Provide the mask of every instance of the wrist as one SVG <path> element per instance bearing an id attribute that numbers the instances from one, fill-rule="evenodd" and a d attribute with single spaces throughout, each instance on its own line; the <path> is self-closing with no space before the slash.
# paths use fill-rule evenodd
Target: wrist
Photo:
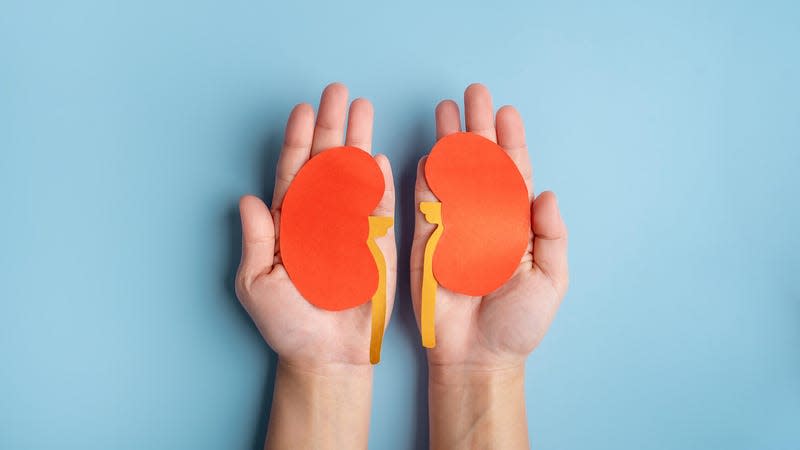
<path id="1" fill-rule="evenodd" d="M 333 380 L 352 379 L 361 381 L 372 378 L 373 368 L 372 364 L 358 364 L 339 362 L 320 362 L 299 360 L 285 357 L 278 356 L 278 371 L 296 376 L 322 379 L 329 378 Z"/>
<path id="2" fill-rule="evenodd" d="M 302 448 L 335 449 L 342 448 L 366 448 L 369 430 L 370 409 L 372 390 L 372 370 L 370 366 L 347 364 L 312 364 L 279 358 L 266 445 L 267 449 Z"/>
<path id="3" fill-rule="evenodd" d="M 460 365 L 443 365 L 429 364 L 429 409 L 431 448 L 488 448 L 521 449 L 528 448 L 528 437 L 524 395 L 524 364 L 495 367 Z"/>
<path id="4" fill-rule="evenodd" d="M 479 387 L 524 384 L 524 362 L 514 364 L 489 366 L 470 364 L 437 364 L 429 362 L 429 381 L 430 385 L 449 386 L 474 386 Z"/>

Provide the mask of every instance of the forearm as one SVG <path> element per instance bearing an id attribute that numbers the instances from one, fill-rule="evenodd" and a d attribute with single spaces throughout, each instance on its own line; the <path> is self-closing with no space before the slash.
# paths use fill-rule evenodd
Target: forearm
<path id="1" fill-rule="evenodd" d="M 429 373 L 430 449 L 451 449 L 492 448 L 513 450 L 529 448 L 524 392 L 524 366 L 498 370 L 475 370 L 446 368 L 430 365 Z"/>
<path id="2" fill-rule="evenodd" d="M 312 449 L 367 449 L 372 383 L 372 368 L 368 366 L 343 366 L 321 369 L 310 369 L 279 361 L 265 449 L 307 448 Z"/>

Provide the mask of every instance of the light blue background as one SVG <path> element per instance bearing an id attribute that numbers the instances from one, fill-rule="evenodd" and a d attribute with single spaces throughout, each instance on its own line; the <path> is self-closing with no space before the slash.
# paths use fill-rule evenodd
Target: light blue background
<path id="1" fill-rule="evenodd" d="M 336 3 L 171 1 L 167 2 L 2 2 L 0 12 L 0 449 L 250 449 L 262 446 L 276 361 L 232 294 L 232 278 L 240 252 L 236 198 L 251 191 L 268 197 L 285 117 L 296 102 L 316 100 L 325 83 L 338 79 L 376 104 L 375 150 L 390 155 L 398 183 L 400 258 L 407 258 L 411 226 L 414 165 L 433 143 L 433 106 L 444 97 L 459 98 L 466 84 L 480 80 L 491 88 L 497 105 L 513 102 L 526 120 L 537 188 L 556 190 L 571 232 L 571 289 L 546 340 L 528 361 L 526 394 L 532 443 L 541 449 L 800 449 L 800 224 L 800 9 L 795 2 L 666 1 L 662 2 L 376 2 Z M 402 271 L 396 311 L 387 334 L 383 362 L 377 367 L 370 441 L 374 449 L 409 449 L 426 447 L 425 367 L 408 300 L 407 272 Z"/>

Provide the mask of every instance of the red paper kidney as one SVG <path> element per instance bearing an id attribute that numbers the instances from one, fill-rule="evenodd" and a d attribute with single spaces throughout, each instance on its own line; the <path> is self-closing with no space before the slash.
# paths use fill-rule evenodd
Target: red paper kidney
<path id="1" fill-rule="evenodd" d="M 490 293 L 506 282 L 514 274 L 530 241 L 530 205 L 526 184 L 514 162 L 500 146 L 487 139 L 473 133 L 455 133 L 440 139 L 433 148 L 425 164 L 425 177 L 433 193 L 440 200 L 443 232 L 433 255 L 433 272 L 438 283 L 449 290 L 475 296 L 482 296 Z"/>
<path id="2" fill-rule="evenodd" d="M 279 234 L 280 253 L 284 265 L 291 279 L 304 298 L 314 305 L 327 310 L 343 310 L 369 302 L 378 285 L 378 273 L 374 259 L 367 245 L 369 230 L 369 217 L 384 194 L 384 180 L 379 167 L 371 155 L 355 147 L 338 147 L 326 150 L 310 159 L 300 170 L 290 185 L 282 205 Z"/>

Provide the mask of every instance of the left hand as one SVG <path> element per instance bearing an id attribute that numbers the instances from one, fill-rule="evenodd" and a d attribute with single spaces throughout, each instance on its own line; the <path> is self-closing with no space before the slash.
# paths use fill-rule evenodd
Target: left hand
<path id="1" fill-rule="evenodd" d="M 568 283 L 567 254 L 567 232 L 553 192 L 544 192 L 534 198 L 532 171 L 525 139 L 524 127 L 519 113 L 511 106 L 501 107 L 495 116 L 489 91 L 481 84 L 473 84 L 466 89 L 464 96 L 466 131 L 478 134 L 500 145 L 517 166 L 526 183 L 531 204 L 531 240 L 514 274 L 506 283 L 490 294 L 482 297 L 472 297 L 439 287 L 436 292 L 435 319 L 436 346 L 427 352 L 431 374 L 441 373 L 494 372 L 509 369 L 518 369 L 543 338 L 566 292 Z M 421 201 L 438 201 L 429 188 L 425 178 L 423 157 L 418 167 L 416 185 L 416 222 L 411 254 L 411 288 L 415 312 L 419 321 L 423 256 L 426 243 L 435 226 L 427 222 L 418 207 Z M 436 107 L 436 130 L 438 139 L 461 130 L 459 109 L 455 102 L 446 99 Z"/>

